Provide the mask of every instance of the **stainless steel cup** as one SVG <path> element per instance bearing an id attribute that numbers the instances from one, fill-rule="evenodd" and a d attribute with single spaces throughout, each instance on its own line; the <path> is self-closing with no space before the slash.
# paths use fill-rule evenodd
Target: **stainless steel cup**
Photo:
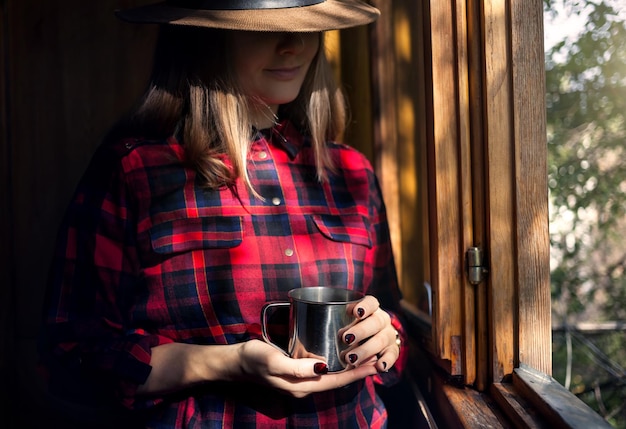
<path id="1" fill-rule="evenodd" d="M 262 310 L 261 319 L 262 334 L 265 341 L 280 349 L 288 355 L 294 358 L 314 357 L 324 360 L 328 367 L 329 372 L 336 372 L 345 369 L 347 365 L 343 355 L 348 346 L 342 339 L 342 333 L 355 323 L 356 319 L 353 315 L 354 306 L 363 296 L 360 292 L 330 287 L 308 287 L 290 290 L 288 294 L 289 302 L 273 302 L 265 304 Z M 267 332 L 267 324 L 268 312 L 271 308 L 289 306 L 289 336 L 288 351 L 283 350 L 272 342 Z"/>

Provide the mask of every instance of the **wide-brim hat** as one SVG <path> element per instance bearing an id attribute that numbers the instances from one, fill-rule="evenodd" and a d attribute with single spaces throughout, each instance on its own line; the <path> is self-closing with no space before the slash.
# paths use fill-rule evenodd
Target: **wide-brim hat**
<path id="1" fill-rule="evenodd" d="M 378 9 L 360 0 L 168 0 L 158 3 L 114 12 L 122 20 L 135 23 L 148 23 L 215 28 L 234 30 L 276 32 L 315 32 L 347 28 L 367 24 L 376 20 L 380 14 Z"/>

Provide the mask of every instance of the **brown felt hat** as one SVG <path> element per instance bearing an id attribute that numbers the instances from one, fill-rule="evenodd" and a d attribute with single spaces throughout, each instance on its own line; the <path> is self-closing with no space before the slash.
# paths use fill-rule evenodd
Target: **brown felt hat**
<path id="1" fill-rule="evenodd" d="M 380 13 L 378 9 L 360 0 L 169 0 L 158 3 L 114 12 L 122 20 L 135 23 L 148 23 L 177 25 L 251 31 L 282 32 L 315 32 L 347 28 L 370 23 L 376 20 Z"/>

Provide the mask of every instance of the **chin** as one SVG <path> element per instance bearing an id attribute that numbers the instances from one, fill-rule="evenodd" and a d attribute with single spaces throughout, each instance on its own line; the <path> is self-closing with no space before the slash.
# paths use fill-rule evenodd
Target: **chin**
<path id="1" fill-rule="evenodd" d="M 279 94 L 275 93 L 262 98 L 267 104 L 272 105 L 280 105 L 287 104 L 293 102 L 297 97 L 300 91 L 292 91 L 294 92 L 284 93 Z"/>

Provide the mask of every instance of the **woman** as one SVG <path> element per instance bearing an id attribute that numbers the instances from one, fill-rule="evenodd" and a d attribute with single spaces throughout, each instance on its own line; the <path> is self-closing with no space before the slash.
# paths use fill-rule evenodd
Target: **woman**
<path id="1" fill-rule="evenodd" d="M 382 197 L 370 163 L 353 148 L 334 142 L 344 132 L 345 106 L 323 52 L 323 31 L 373 22 L 379 11 L 357 0 L 174 0 L 117 13 L 124 21 L 161 23 L 152 78 L 147 92 L 130 115 L 113 128 L 94 157 L 77 190 L 62 227 L 47 298 L 43 348 L 53 387 L 60 370 L 99 393 L 98 402 L 114 398 L 132 411 L 139 426 L 164 428 L 201 427 L 385 427 L 387 411 L 375 393 L 375 383 L 390 383 L 399 375 L 402 329 L 398 316 L 399 296 Z M 323 359 L 291 359 L 261 339 L 259 315 L 264 302 L 285 299 L 289 289 L 321 285 L 354 289 L 366 295 L 353 310 L 359 322 L 342 334 L 350 348 L 345 357 L 349 370 L 330 374 Z"/>

